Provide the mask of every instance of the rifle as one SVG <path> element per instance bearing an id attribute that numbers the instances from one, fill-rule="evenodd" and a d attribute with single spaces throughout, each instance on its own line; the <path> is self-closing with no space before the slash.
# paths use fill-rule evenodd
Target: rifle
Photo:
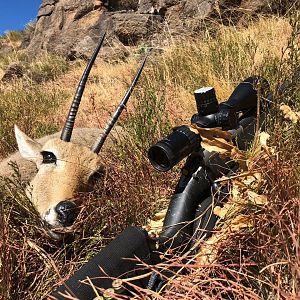
<path id="1" fill-rule="evenodd" d="M 186 162 L 181 171 L 181 176 L 172 197 L 164 220 L 163 229 L 158 240 L 161 248 L 179 250 L 182 246 L 186 247 L 186 242 L 190 240 L 195 230 L 194 220 L 196 215 L 198 229 L 206 232 L 206 237 L 210 234 L 216 222 L 216 218 L 207 206 L 212 203 L 212 194 L 223 194 L 215 180 L 238 170 L 238 164 L 230 159 L 221 158 L 217 153 L 204 150 L 200 147 L 201 137 L 192 127 L 184 125 L 174 129 L 172 133 L 157 143 L 149 149 L 148 155 L 151 163 L 158 171 L 166 172 L 187 156 Z M 266 104 L 261 101 L 259 119 L 257 121 L 258 85 L 260 86 L 260 93 L 263 99 L 267 99 L 269 88 L 268 82 L 260 77 L 249 77 L 239 84 L 226 102 L 219 105 L 213 87 L 206 87 L 195 91 L 195 96 L 198 113 L 192 116 L 191 123 L 203 128 L 211 128 L 220 127 L 230 133 L 235 144 L 241 150 L 246 150 L 253 140 L 257 123 L 262 124 L 265 118 Z M 218 196 L 214 201 L 221 200 L 222 196 Z M 200 238 L 198 231 L 196 239 Z M 208 216 L 212 216 L 206 223 Z"/>
<path id="2" fill-rule="evenodd" d="M 193 127 L 184 125 L 174 129 L 172 133 L 151 147 L 148 152 L 149 160 L 157 171 L 165 172 L 169 170 L 187 156 L 186 162 L 181 170 L 181 176 L 172 195 L 163 225 L 163 229 L 157 240 L 150 239 L 146 231 L 136 227 L 129 227 L 61 286 L 51 294 L 53 299 L 67 299 L 64 295 L 68 294 L 79 299 L 93 299 L 95 295 L 91 282 L 95 288 L 106 289 L 111 288 L 115 278 L 137 278 L 130 283 L 143 288 L 155 290 L 163 283 L 163 279 L 149 268 L 142 268 L 141 263 L 151 266 L 161 262 L 159 252 L 165 252 L 168 248 L 181 253 L 191 249 L 196 252 L 195 244 L 201 238 L 208 238 L 212 233 L 218 217 L 213 214 L 213 206 L 226 198 L 227 191 L 217 185 L 216 180 L 224 175 L 234 174 L 239 168 L 237 163 L 229 159 L 222 158 L 215 152 L 210 152 L 201 148 L 201 137 Z M 235 89 L 227 101 L 218 104 L 214 88 L 210 87 L 201 88 L 195 91 L 195 97 L 198 111 L 191 119 L 191 123 L 203 128 L 212 128 L 219 127 L 231 133 L 234 142 L 240 150 L 246 150 L 253 140 L 257 126 L 263 127 L 271 95 L 268 82 L 263 77 L 253 76 L 241 82 Z M 123 294 L 130 295 L 131 286 L 125 285 L 122 290 Z M 89 284 L 83 282 L 89 277 Z"/>

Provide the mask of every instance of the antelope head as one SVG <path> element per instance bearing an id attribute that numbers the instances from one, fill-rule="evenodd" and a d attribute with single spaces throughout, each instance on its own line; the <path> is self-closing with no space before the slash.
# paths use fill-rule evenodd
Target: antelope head
<path id="1" fill-rule="evenodd" d="M 89 61 L 80 81 L 69 111 L 64 127 L 59 138 L 50 139 L 43 145 L 29 137 L 15 125 L 15 134 L 20 154 L 26 159 L 32 161 L 36 164 L 38 171 L 30 183 L 27 190 L 27 194 L 38 212 L 49 231 L 50 236 L 59 240 L 62 236 L 56 233 L 54 229 L 71 226 L 75 220 L 77 215 L 77 205 L 75 199 L 76 193 L 84 191 L 91 190 L 96 180 L 99 179 L 104 172 L 104 165 L 100 158 L 99 153 L 105 140 L 126 104 L 134 87 L 137 82 L 146 61 L 146 56 L 128 90 L 125 95 L 110 121 L 99 138 L 91 148 L 70 142 L 76 116 L 83 93 L 90 71 L 104 40 L 103 36 Z"/>

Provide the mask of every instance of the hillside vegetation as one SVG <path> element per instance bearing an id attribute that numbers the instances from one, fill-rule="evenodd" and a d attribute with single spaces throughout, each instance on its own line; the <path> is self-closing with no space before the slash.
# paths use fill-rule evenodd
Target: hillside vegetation
<path id="1" fill-rule="evenodd" d="M 212 264 L 199 262 L 189 267 L 188 272 L 172 279 L 165 290 L 159 295 L 141 293 L 139 299 L 241 299 L 297 299 L 300 295 L 300 244 L 299 149 L 300 139 L 299 122 L 285 119 L 279 108 L 281 102 L 289 105 L 294 112 L 300 111 L 300 14 L 295 14 L 289 17 L 277 17 L 261 18 L 252 22 L 246 27 L 236 27 L 210 23 L 198 38 L 186 38 L 179 42 L 170 38 L 165 49 L 154 49 L 131 100 L 120 122 L 130 138 L 119 145 L 107 159 L 108 163 L 107 181 L 104 189 L 85 196 L 87 209 L 79 215 L 75 225 L 76 231 L 75 238 L 66 245 L 49 240 L 28 200 L 23 197 L 24 188 L 20 182 L 17 173 L 15 179 L 1 179 L 0 226 L 1 237 L 0 246 L 0 293 L 4 299 L 41 299 L 65 278 L 77 269 L 118 233 L 131 224 L 143 225 L 159 210 L 166 207 L 179 173 L 178 167 L 166 174 L 157 174 L 148 163 L 147 152 L 150 145 L 169 132 L 172 126 L 190 123 L 190 117 L 196 110 L 193 91 L 202 86 L 214 86 L 220 101 L 225 100 L 239 82 L 253 74 L 264 76 L 269 82 L 274 93 L 274 103 L 268 119 L 267 132 L 271 135 L 268 144 L 275 151 L 266 159 L 264 150 L 255 151 L 255 142 L 252 150 L 244 157 L 257 167 L 263 179 L 261 184 L 252 190 L 268 199 L 266 205 L 243 203 L 240 209 L 252 219 L 254 224 L 229 233 L 226 240 L 222 240 L 216 249 L 216 259 Z M 75 89 L 85 65 L 84 61 L 67 62 L 58 56 L 46 55 L 31 59 L 21 50 L 0 58 L 0 67 L 3 71 L 13 63 L 20 65 L 24 73 L 24 77 L 0 83 L 0 158 L 17 149 L 12 129 L 15 123 L 30 136 L 39 137 L 59 130 L 63 123 Z M 79 127 L 103 127 L 123 95 L 145 51 L 145 47 L 130 48 L 132 55 L 124 62 L 109 64 L 101 60 L 101 52 L 88 82 L 76 124 Z M 169 262 L 179 266 L 184 263 L 179 257 Z M 284 83 L 284 93 L 277 90 Z"/>

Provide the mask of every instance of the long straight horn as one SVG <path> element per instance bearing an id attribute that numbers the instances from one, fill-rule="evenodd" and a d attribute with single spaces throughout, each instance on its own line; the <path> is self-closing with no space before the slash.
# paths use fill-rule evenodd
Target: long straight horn
<path id="1" fill-rule="evenodd" d="M 61 140 L 68 142 L 70 141 L 75 121 L 76 116 L 78 111 L 81 100 L 85 87 L 89 74 L 94 63 L 98 53 L 100 50 L 103 43 L 105 37 L 105 33 L 104 33 L 89 61 L 84 71 L 80 81 L 79 83 L 70 108 L 65 124 L 60 137 Z"/>
<path id="2" fill-rule="evenodd" d="M 135 86 L 141 74 L 147 59 L 149 52 L 148 52 L 145 57 L 139 69 L 136 74 L 136 75 L 126 93 L 116 110 L 108 123 L 100 137 L 91 149 L 94 152 L 98 154 L 100 151 L 105 141 L 111 130 L 117 121 L 123 110 L 126 106 L 126 105 Z"/>

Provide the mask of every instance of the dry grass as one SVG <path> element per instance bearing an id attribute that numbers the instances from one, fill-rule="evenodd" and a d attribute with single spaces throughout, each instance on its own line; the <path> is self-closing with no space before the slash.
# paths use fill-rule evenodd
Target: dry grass
<path id="1" fill-rule="evenodd" d="M 0 45 L 2 45 L 4 44 L 9 46 L 15 51 L 19 49 L 21 45 L 22 39 L 22 32 L 20 31 L 8 31 L 2 36 L 0 36 Z"/>
<path id="2" fill-rule="evenodd" d="M 2 222 L 1 231 L 3 235 L 0 246 L 1 260 L 1 271 L 2 277 L 0 289 L 4 299 L 43 299 L 62 279 L 66 278 L 85 262 L 87 261 L 115 236 L 128 226 L 132 224 L 139 226 L 145 223 L 154 211 L 163 205 L 156 199 L 166 200 L 166 195 L 170 192 L 169 187 L 173 184 L 171 175 L 167 177 L 161 175 L 153 174 L 144 156 L 138 154 L 137 149 L 131 149 L 126 143 L 126 148 L 121 146 L 117 154 L 107 154 L 106 159 L 109 166 L 103 185 L 98 187 L 93 193 L 77 195 L 84 204 L 72 229 L 75 233 L 62 242 L 51 241 L 41 226 L 40 222 L 29 200 L 24 197 L 24 189 L 17 179 L 1 181 L 1 191 L 5 193 L 1 201 Z"/>
<path id="3" fill-rule="evenodd" d="M 298 52 L 287 50 L 282 56 L 282 47 L 295 45 L 295 40 L 291 39 L 292 28 L 286 18 L 262 18 L 245 29 L 217 25 L 212 31 L 210 27 L 199 39 L 188 40 L 180 44 L 170 42 L 171 46 L 162 53 L 153 55 L 143 73 L 142 78 L 121 121 L 128 133 L 128 138 L 108 158 L 108 174 L 104 185 L 92 194 L 80 195 L 86 203 L 76 222 L 74 238 L 63 242 L 54 242 L 48 239 L 30 203 L 23 195 L 23 186 L 18 178 L 2 180 L 0 187 L 0 235 L 0 293 L 4 299 L 40 299 L 71 274 L 125 227 L 131 224 L 142 225 L 154 212 L 165 206 L 177 178 L 176 170 L 166 175 L 157 174 L 151 169 L 146 157 L 147 148 L 157 139 L 167 133 L 172 125 L 187 123 L 195 110 L 193 90 L 203 85 L 215 86 L 220 101 L 226 99 L 238 82 L 252 74 L 258 74 L 266 77 L 273 88 L 299 68 L 299 60 L 289 54 Z M 139 299 L 199 299 L 273 299 L 296 298 L 299 288 L 299 142 L 299 125 L 284 121 L 275 109 L 276 119 L 272 120 L 270 129 L 273 133 L 273 143 L 277 148 L 278 156 L 262 167 L 266 178 L 263 190 L 270 200 L 270 206 L 247 209 L 256 226 L 233 233 L 220 249 L 218 262 L 211 265 L 187 264 L 180 258 L 175 258 L 167 263 L 168 267 L 183 266 L 186 271 L 170 281 L 162 294 L 147 294 L 144 290 Z M 0 116 L 1 120 L 0 137 L 0 155 L 4 155 L 15 147 L 12 129 L 13 124 L 17 123 L 30 135 L 38 136 L 55 130 L 63 124 L 67 108 L 83 68 L 83 62 L 67 66 L 57 58 L 57 67 L 51 71 L 51 58 L 43 63 L 27 61 L 16 57 L 28 67 L 28 74 L 32 74 L 33 66 L 40 70 L 38 84 L 30 76 L 8 84 L 0 83 Z M 105 124 L 109 114 L 122 97 L 137 67 L 136 59 L 131 57 L 128 61 L 115 65 L 106 64 L 99 59 L 87 86 L 77 124 L 81 127 L 101 127 Z M 299 89 L 292 88 L 284 97 L 295 108 L 300 107 L 300 96 Z M 274 100 L 279 103 L 284 99 L 278 97 Z M 47 77 L 52 71 L 57 75 Z"/>
<path id="4" fill-rule="evenodd" d="M 217 92 L 218 97 L 222 100 L 226 99 L 239 81 L 251 74 L 264 74 L 268 72 L 267 68 L 273 66 L 275 60 L 279 61 L 282 49 L 286 46 L 291 30 L 288 20 L 274 17 L 266 19 L 262 18 L 247 28 L 219 27 L 217 33 L 206 32 L 202 38 L 191 40 L 186 40 L 179 45 L 175 43 L 164 50 L 163 54 L 153 54 L 144 71 L 140 85 L 143 90 L 153 89 L 158 95 L 163 96 L 167 106 L 167 110 L 171 120 L 175 121 L 179 118 L 178 122 L 187 121 L 195 111 L 195 107 L 193 95 L 193 90 L 204 84 L 214 86 Z M 101 61 L 101 55 L 92 73 L 82 104 L 82 108 L 78 116 L 78 126 L 85 126 L 86 120 L 90 126 L 99 126 L 99 118 L 104 124 L 109 112 L 115 107 L 122 97 L 137 67 L 136 58 L 131 58 L 127 61 L 116 65 L 112 65 Z M 80 77 L 84 63 L 62 76 L 57 84 L 63 89 L 72 95 Z M 142 97 L 138 94 L 133 96 L 134 101 L 141 101 Z M 65 116 L 65 110 L 61 109 L 62 121 Z M 68 109 L 68 100 L 64 107 Z M 50 89 L 52 83 L 48 83 Z M 93 105 L 97 108 L 95 112 Z M 128 109 L 132 109 L 131 104 Z"/>

